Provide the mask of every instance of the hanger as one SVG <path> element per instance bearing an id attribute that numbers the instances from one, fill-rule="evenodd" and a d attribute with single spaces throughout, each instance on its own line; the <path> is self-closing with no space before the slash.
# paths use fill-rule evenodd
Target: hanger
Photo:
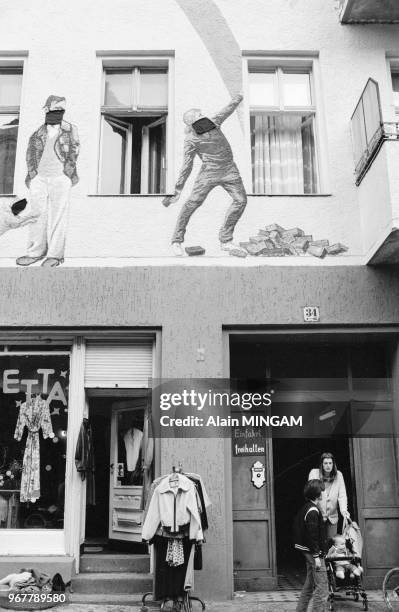
<path id="1" fill-rule="evenodd" d="M 176 472 L 176 469 L 174 465 L 172 468 L 172 472 L 169 477 L 169 484 L 171 488 L 177 488 L 179 483 L 179 472 Z"/>

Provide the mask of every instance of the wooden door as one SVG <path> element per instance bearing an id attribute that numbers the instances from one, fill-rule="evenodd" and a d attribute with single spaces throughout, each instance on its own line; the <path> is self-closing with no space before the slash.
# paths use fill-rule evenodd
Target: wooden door
<path id="1" fill-rule="evenodd" d="M 396 444 L 396 439 L 389 437 L 376 437 L 379 431 L 386 432 L 392 429 L 392 403 L 388 402 L 367 403 L 363 402 L 352 403 L 352 417 L 354 418 L 357 431 L 370 437 L 358 437 L 354 439 L 354 462 L 355 468 L 359 525 L 364 539 L 363 560 L 366 585 L 370 588 L 380 588 L 382 577 L 389 568 L 399 565 L 399 486 Z"/>
<path id="2" fill-rule="evenodd" d="M 273 486 L 273 473 L 271 440 L 252 435 L 258 433 L 260 429 L 252 427 L 234 428 L 232 447 L 232 462 L 233 524 L 234 585 L 236 590 L 257 591 L 272 589 L 277 587 L 277 579 L 274 528 Z M 255 487 L 252 481 L 252 468 L 256 462 L 260 462 L 265 468 L 265 484 L 259 488 Z M 246 453 L 248 448 L 253 454 L 247 455 L 240 452 L 241 447 Z"/>
<path id="3" fill-rule="evenodd" d="M 136 452 L 142 447 L 142 430 L 140 435 L 140 424 L 143 419 L 144 412 L 143 407 L 132 402 L 120 402 L 113 404 L 111 422 L 110 483 L 109 539 L 136 542 L 141 542 L 142 513 L 142 494 L 143 488 L 142 484 L 134 484 L 137 480 L 134 470 L 140 460 L 141 454 Z M 117 406 L 125 404 L 122 408 Z M 137 454 L 137 462 L 134 461 Z M 128 463 L 133 461 L 135 465 Z"/>

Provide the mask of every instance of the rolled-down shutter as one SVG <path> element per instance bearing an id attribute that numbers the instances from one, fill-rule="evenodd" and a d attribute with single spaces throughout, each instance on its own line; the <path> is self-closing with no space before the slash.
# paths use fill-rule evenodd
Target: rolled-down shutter
<path id="1" fill-rule="evenodd" d="M 86 388 L 148 388 L 149 380 L 153 375 L 153 340 L 146 340 L 132 343 L 111 343 L 89 342 L 86 347 L 85 382 Z"/>

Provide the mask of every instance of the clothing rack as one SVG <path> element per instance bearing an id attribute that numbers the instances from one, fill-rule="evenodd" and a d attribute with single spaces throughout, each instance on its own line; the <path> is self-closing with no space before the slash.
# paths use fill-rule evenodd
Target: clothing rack
<path id="1" fill-rule="evenodd" d="M 169 601 L 173 601 L 174 607 L 171 609 L 174 611 L 189 612 L 193 612 L 192 602 L 197 601 L 201 606 L 203 611 L 205 611 L 206 607 L 204 602 L 199 598 L 190 595 L 187 591 L 181 600 L 176 600 L 164 599 L 161 603 L 160 610 L 165 610 L 166 605 Z M 149 612 L 149 609 L 146 604 L 148 597 L 152 596 L 152 592 L 143 595 L 142 599 L 142 603 L 141 612 Z M 153 604 L 154 603 L 153 599 L 150 603 Z"/>
<path id="2" fill-rule="evenodd" d="M 198 597 L 190 595 L 189 591 L 182 593 L 181 598 L 176 599 L 164 598 L 160 604 L 160 610 L 164 610 L 167 603 L 171 601 L 173 602 L 173 606 L 172 610 L 178 612 L 193 612 L 192 602 L 195 601 L 201 605 L 203 611 L 205 611 L 206 607 L 205 603 Z M 141 612 L 149 612 L 150 609 L 146 606 L 147 599 L 153 596 L 153 592 L 148 592 L 143 595 L 142 600 Z M 175 465 L 173 465 L 171 474 L 183 474 L 183 463 L 179 461 L 177 470 Z M 157 603 L 153 598 L 150 601 L 151 604 Z"/>

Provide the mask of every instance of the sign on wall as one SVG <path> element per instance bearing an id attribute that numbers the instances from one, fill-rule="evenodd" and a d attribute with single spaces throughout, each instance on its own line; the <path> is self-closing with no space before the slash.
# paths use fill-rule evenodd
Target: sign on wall
<path id="1" fill-rule="evenodd" d="M 247 426 L 235 427 L 233 430 L 233 438 L 232 443 L 233 455 L 234 457 L 245 456 L 265 455 L 266 451 L 266 443 L 263 429 L 261 427 Z"/>

